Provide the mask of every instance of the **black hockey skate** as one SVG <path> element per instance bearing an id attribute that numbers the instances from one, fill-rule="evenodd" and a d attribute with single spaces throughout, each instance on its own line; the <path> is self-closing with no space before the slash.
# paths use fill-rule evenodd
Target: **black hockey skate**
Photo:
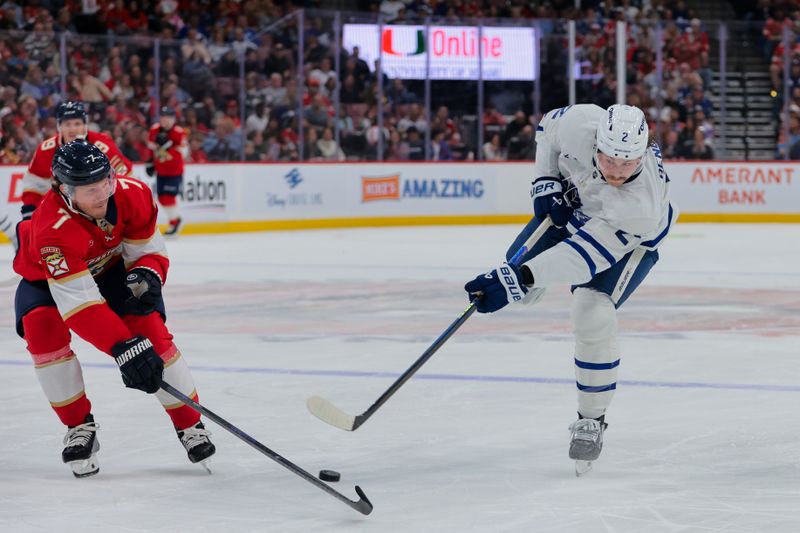
<path id="1" fill-rule="evenodd" d="M 177 430 L 177 434 L 182 444 L 186 450 L 189 459 L 192 463 L 196 463 L 200 462 L 210 474 L 210 471 L 205 463 L 216 451 L 214 444 L 209 439 L 210 432 L 206 430 L 202 422 L 199 422 L 193 426 L 183 430 Z"/>
<path id="2" fill-rule="evenodd" d="M 591 470 L 592 462 L 598 458 L 602 450 L 603 442 L 603 435 L 607 425 L 604 421 L 604 415 L 597 419 L 585 418 L 580 418 L 571 424 L 569 428 L 571 432 L 569 452 L 569 458 L 576 460 L 576 475 L 580 476 Z"/>
<path id="3" fill-rule="evenodd" d="M 63 441 L 65 447 L 62 452 L 62 461 L 70 466 L 75 477 L 82 478 L 94 475 L 99 472 L 99 463 L 95 454 L 99 449 L 99 442 L 95 433 L 99 427 L 94 421 L 93 414 L 87 414 L 83 424 L 75 426 L 70 426 Z"/>
<path id="4" fill-rule="evenodd" d="M 182 217 L 177 217 L 174 221 L 174 223 L 170 222 L 167 228 L 164 233 L 165 236 L 177 236 L 178 233 L 182 224 Z"/>

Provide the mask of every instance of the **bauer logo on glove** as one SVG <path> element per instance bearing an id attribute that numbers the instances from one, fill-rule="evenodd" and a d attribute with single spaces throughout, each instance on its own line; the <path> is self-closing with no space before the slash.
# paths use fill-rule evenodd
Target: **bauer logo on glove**
<path id="1" fill-rule="evenodd" d="M 483 313 L 491 313 L 504 307 L 510 302 L 521 301 L 529 289 L 524 282 L 529 280 L 532 285 L 532 275 L 526 267 L 519 267 L 512 264 L 505 263 L 497 268 L 485 274 L 480 275 L 465 285 L 465 289 L 468 293 L 470 298 L 475 304 L 477 311 Z"/>
<path id="2" fill-rule="evenodd" d="M 531 195 L 535 217 L 542 219 L 549 215 L 555 226 L 562 227 L 566 225 L 573 213 L 575 208 L 580 205 L 576 189 L 560 177 L 540 177 L 532 183 Z"/>
<path id="3" fill-rule="evenodd" d="M 534 182 L 531 193 L 532 198 L 546 194 L 561 193 L 563 189 L 560 182 L 553 178 L 541 178 Z"/>
<path id="4" fill-rule="evenodd" d="M 516 276 L 510 266 L 506 265 L 499 269 L 500 273 L 503 277 L 502 282 L 505 288 L 509 298 L 509 301 L 517 301 L 522 299 L 524 293 L 523 293 Z"/>

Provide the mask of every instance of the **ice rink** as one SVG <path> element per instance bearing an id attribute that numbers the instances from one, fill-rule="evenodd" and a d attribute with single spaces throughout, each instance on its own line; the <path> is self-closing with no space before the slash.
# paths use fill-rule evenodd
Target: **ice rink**
<path id="1" fill-rule="evenodd" d="M 59 458 L 64 431 L 41 392 L 24 345 L 13 330 L 13 288 L 1 288 L 0 336 L 0 532 L 465 532 L 614 533 L 798 532 L 800 524 L 800 225 L 678 225 L 662 248 L 660 263 L 620 312 L 622 358 L 619 387 L 609 413 L 604 452 L 589 475 L 577 479 L 567 455 L 568 428 L 576 409 L 568 287 L 554 287 L 536 307 L 514 306 L 491 316 L 476 315 L 366 424 L 351 434 L 325 425 L 306 411 L 305 398 L 318 393 L 355 415 L 368 407 L 465 308 L 464 282 L 498 263 L 520 226 L 382 228 L 182 237 L 169 243 L 172 265 L 165 293 L 171 329 L 194 374 L 202 403 L 313 475 L 323 468 L 340 470 L 343 479 L 332 486 L 352 499 L 358 483 L 376 506 L 371 516 L 362 516 L 207 421 L 217 447 L 210 476 L 188 460 L 158 402 L 124 386 L 114 362 L 79 339 L 75 342 L 100 430 L 100 475 L 78 481 Z M 0 245 L 1 279 L 10 276 L 11 247 Z"/>

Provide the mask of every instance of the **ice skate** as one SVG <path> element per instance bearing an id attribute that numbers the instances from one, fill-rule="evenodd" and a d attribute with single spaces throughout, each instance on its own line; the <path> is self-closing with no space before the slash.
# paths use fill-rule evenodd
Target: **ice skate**
<path id="1" fill-rule="evenodd" d="M 182 217 L 177 217 L 176 219 L 170 220 L 166 229 L 164 233 L 165 236 L 173 237 L 177 236 L 178 233 L 182 224 Z"/>
<path id="2" fill-rule="evenodd" d="M 96 436 L 96 432 L 99 427 L 95 422 L 92 414 L 88 414 L 83 424 L 69 427 L 68 431 L 63 441 L 65 447 L 62 452 L 62 461 L 70 466 L 75 477 L 80 478 L 91 476 L 99 472 L 99 463 L 95 454 L 99 449 L 99 442 Z"/>
<path id="3" fill-rule="evenodd" d="M 207 461 L 216 451 L 215 447 L 209 438 L 210 432 L 206 430 L 202 422 L 199 422 L 193 426 L 183 430 L 177 430 L 178 437 L 186 450 L 190 461 L 193 463 L 200 463 L 206 471 L 210 474 L 211 472 L 208 466 Z"/>
<path id="4" fill-rule="evenodd" d="M 598 458 L 602 450 L 603 440 L 603 434 L 607 425 L 604 421 L 604 415 L 597 419 L 581 418 L 574 422 L 570 426 L 571 436 L 570 440 L 569 457 L 576 461 L 575 470 L 577 476 L 583 475 L 591 470 L 592 466 L 592 462 Z"/>

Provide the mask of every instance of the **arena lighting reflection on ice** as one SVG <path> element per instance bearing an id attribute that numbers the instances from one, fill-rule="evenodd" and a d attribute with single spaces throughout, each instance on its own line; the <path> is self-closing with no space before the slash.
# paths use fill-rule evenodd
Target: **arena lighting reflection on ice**
<path id="1" fill-rule="evenodd" d="M 429 78 L 442 80 L 477 80 L 479 76 L 478 53 L 482 52 L 482 79 L 487 80 L 533 80 L 538 69 L 535 63 L 537 55 L 534 28 L 483 27 L 481 34 L 477 26 L 429 26 L 426 40 L 425 26 L 387 25 L 381 27 L 375 24 L 344 24 L 343 43 L 347 51 L 352 51 L 355 46 L 359 47 L 359 56 L 366 61 L 370 69 L 374 71 L 376 59 L 382 54 L 383 70 L 390 78 L 413 79 L 426 79 L 426 56 L 429 56 Z"/>

